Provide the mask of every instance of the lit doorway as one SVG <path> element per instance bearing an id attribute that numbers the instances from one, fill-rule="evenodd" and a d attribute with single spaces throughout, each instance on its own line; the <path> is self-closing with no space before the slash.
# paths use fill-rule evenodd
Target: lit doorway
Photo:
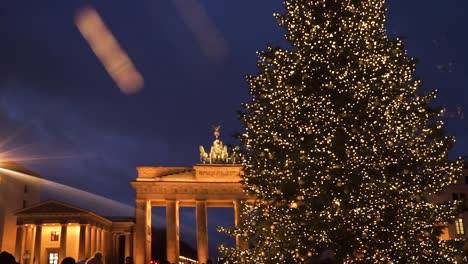
<path id="1" fill-rule="evenodd" d="M 59 250 L 56 248 L 52 249 L 47 249 L 47 264 L 59 264 Z"/>

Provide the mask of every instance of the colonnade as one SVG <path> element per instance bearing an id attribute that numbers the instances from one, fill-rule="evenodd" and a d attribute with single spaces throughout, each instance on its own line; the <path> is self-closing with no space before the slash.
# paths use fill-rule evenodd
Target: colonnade
<path id="1" fill-rule="evenodd" d="M 152 202 L 145 200 L 136 200 L 136 220 L 134 256 L 136 263 L 148 263 L 151 259 L 151 214 Z M 167 260 L 171 263 L 177 263 L 180 255 L 179 213 L 180 205 L 180 201 L 173 199 L 168 199 L 163 202 L 166 210 L 166 252 Z M 199 263 L 206 263 L 209 257 L 208 246 L 208 219 L 207 209 L 210 204 L 209 200 L 195 200 L 193 204 L 195 208 L 197 252 Z M 230 206 L 229 203 L 224 203 L 222 207 L 230 207 L 234 209 L 235 223 L 236 225 L 240 222 L 241 200 L 235 200 L 230 202 Z M 246 247 L 246 244 L 236 237 L 236 247 Z M 160 201 L 156 205 L 162 205 Z M 183 202 L 187 205 L 187 200 Z"/>
<path id="2" fill-rule="evenodd" d="M 124 244 L 125 256 L 132 256 L 133 243 L 132 234 L 128 232 L 124 233 L 111 232 L 110 230 L 89 224 L 84 224 L 62 223 L 60 227 L 58 255 L 60 261 L 65 257 L 70 256 L 81 260 L 93 256 L 95 251 L 101 251 L 104 255 L 106 263 L 117 263 L 120 255 L 120 237 L 124 237 Z M 15 248 L 15 258 L 25 264 L 34 264 L 47 263 L 47 253 L 43 246 L 43 238 L 50 239 L 50 235 L 46 234 L 44 237 L 43 230 L 43 224 L 22 224 L 17 226 L 17 236 Z M 78 256 L 70 252 L 76 252 L 69 246 L 77 246 L 69 243 L 77 237 L 69 239 L 68 227 L 72 226 L 79 226 L 79 232 L 77 244 L 78 248 Z M 59 224 L 47 224 L 56 226 Z"/>
<path id="3" fill-rule="evenodd" d="M 245 194 L 241 181 L 242 166 L 235 164 L 197 164 L 193 168 L 185 167 L 173 167 L 141 166 L 137 167 L 138 175 L 137 179 L 131 183 L 136 192 L 136 213 L 134 233 L 134 263 L 148 263 L 151 259 L 151 210 L 153 206 L 166 207 L 166 258 L 171 263 L 177 263 L 180 254 L 179 241 L 179 207 L 195 207 L 196 221 L 197 258 L 199 263 L 206 263 L 209 255 L 208 248 L 208 207 L 223 207 L 234 208 L 235 224 L 240 224 L 241 201 L 251 202 L 255 199 Z M 246 247 L 245 243 L 236 238 L 237 247 Z"/>
<path id="4" fill-rule="evenodd" d="M 110 241 L 110 232 L 111 231 L 87 224 L 80 224 L 79 247 L 78 259 L 82 260 L 83 259 L 93 256 L 94 252 L 98 251 L 105 252 L 105 253 L 109 252 L 109 248 L 112 244 L 112 241 Z M 66 242 L 66 237 L 62 237 L 61 244 Z M 64 255 L 59 254 L 60 259 Z M 64 249 L 63 252 L 67 252 Z"/>
<path id="5" fill-rule="evenodd" d="M 18 261 L 31 263 L 34 256 L 33 253 L 34 253 L 33 249 L 35 249 L 38 244 L 37 241 L 37 234 L 41 235 L 41 228 L 35 229 L 33 225 L 17 225 L 15 251 L 15 256 Z M 36 238 L 33 240 L 34 236 Z M 40 240 L 39 245 L 40 247 Z"/>

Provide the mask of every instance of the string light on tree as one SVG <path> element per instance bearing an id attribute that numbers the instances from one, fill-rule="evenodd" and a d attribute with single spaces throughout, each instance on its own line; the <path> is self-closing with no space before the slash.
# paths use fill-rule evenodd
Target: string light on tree
<path id="1" fill-rule="evenodd" d="M 252 242 L 253 247 L 246 249 L 221 248 L 228 263 L 299 263 L 307 261 L 325 252 L 333 252 L 339 263 L 453 263 L 460 250 L 454 242 L 438 240 L 443 224 L 453 221 L 458 213 L 458 204 L 430 204 L 425 197 L 438 192 L 456 182 L 462 171 L 462 160 L 449 161 L 447 155 L 454 142 L 452 137 L 442 136 L 443 123 L 440 119 L 442 112 L 428 106 L 437 93 L 419 94 L 420 81 L 414 79 L 415 62 L 407 54 L 400 39 L 388 39 L 385 30 L 385 8 L 383 0 L 285 0 L 285 14 L 275 16 L 286 30 L 291 49 L 269 46 L 258 54 L 259 75 L 247 76 L 252 99 L 244 107 L 241 118 L 246 128 L 241 137 L 245 149 L 244 164 L 244 181 L 246 191 L 258 197 L 258 203 L 245 205 L 241 224 L 235 229 L 224 231 Z"/>

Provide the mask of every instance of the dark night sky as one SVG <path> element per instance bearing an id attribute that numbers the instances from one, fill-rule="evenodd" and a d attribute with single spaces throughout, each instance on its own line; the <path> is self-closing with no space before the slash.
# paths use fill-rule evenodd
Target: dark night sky
<path id="1" fill-rule="evenodd" d="M 248 87 L 243 75 L 256 73 L 256 51 L 264 48 L 267 44 L 284 45 L 284 33 L 271 14 L 282 10 L 281 0 L 234 0 L 212 1 L 205 0 L 87 1 L 30 1 L 4 0 L 0 6 L 0 128 L 0 137 L 14 136 L 0 151 L 21 147 L 10 156 L 42 156 L 50 159 L 21 162 L 48 180 L 77 188 L 133 206 L 134 194 L 129 182 L 136 177 L 135 165 L 173 166 L 191 166 L 198 162 L 198 145 L 202 144 L 208 147 L 213 139 L 211 124 L 221 124 L 221 139 L 226 143 L 236 143 L 230 135 L 243 130 L 235 115 L 242 102 L 248 100 Z M 388 33 L 393 36 L 402 36 L 409 55 L 418 59 L 416 75 L 423 80 L 423 90 L 439 89 L 440 95 L 435 104 L 448 108 L 446 131 L 457 138 L 451 157 L 468 155 L 468 123 L 465 116 L 468 105 L 468 18 L 466 14 L 468 4 L 467 0 L 415 0 L 397 1 L 388 2 Z M 145 86 L 139 93 L 131 95 L 123 94 L 116 86 L 77 29 L 74 23 L 75 12 L 84 5 L 91 5 L 96 9 L 144 78 Z M 186 12 L 181 11 L 181 5 L 199 4 L 209 17 L 207 30 L 194 31 Z M 105 208 L 89 205 L 72 192 L 64 198 L 50 190 L 43 197 L 65 199 L 79 206 L 106 213 Z M 214 211 L 213 222 L 222 223 L 227 220 Z M 193 212 L 188 212 L 184 219 L 192 227 Z"/>

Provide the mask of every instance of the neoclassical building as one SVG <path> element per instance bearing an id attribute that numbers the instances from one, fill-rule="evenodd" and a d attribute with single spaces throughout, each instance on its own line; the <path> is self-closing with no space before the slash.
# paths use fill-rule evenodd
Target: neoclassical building
<path id="1" fill-rule="evenodd" d="M 468 232 L 467 228 L 468 218 L 468 161 L 465 161 L 463 172 L 459 179 L 458 183 L 450 186 L 446 189 L 437 195 L 429 197 L 429 201 L 433 203 L 441 203 L 453 200 L 458 200 L 462 202 L 463 206 L 462 211 L 459 216 L 454 223 L 449 223 L 445 229 L 441 237 L 442 239 L 446 239 L 461 238 L 468 239 Z"/>
<path id="2" fill-rule="evenodd" d="M 41 177 L 36 173 L 15 162 L 9 161 L 2 161 L 0 164 L 0 251 L 14 252 L 15 248 L 16 234 L 16 225 L 17 221 L 16 217 L 13 213 L 14 211 L 25 208 L 34 204 L 39 203 L 40 199 L 41 183 Z"/>
<path id="3" fill-rule="evenodd" d="M 91 257 L 95 251 L 102 251 L 105 258 L 105 263 L 123 263 L 124 256 L 132 256 L 134 218 L 106 218 L 89 211 L 53 200 L 49 200 L 17 211 L 15 213 L 17 220 L 15 251 L 15 258 L 25 264 L 58 264 L 66 256 L 80 260 Z"/>

